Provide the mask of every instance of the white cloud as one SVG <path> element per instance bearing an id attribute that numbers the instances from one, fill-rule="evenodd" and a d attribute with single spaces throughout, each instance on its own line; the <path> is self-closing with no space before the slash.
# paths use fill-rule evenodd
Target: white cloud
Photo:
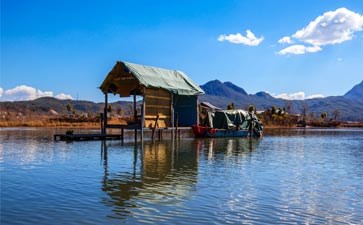
<path id="1" fill-rule="evenodd" d="M 283 44 L 285 43 L 288 44 L 294 43 L 293 42 L 290 37 L 286 36 L 282 38 L 277 42 Z"/>
<path id="2" fill-rule="evenodd" d="M 296 93 L 289 93 L 291 94 L 286 93 L 282 93 L 274 96 L 276 98 L 280 98 L 290 100 L 301 100 L 305 99 L 305 93 L 303 92 L 298 92 Z"/>
<path id="3" fill-rule="evenodd" d="M 53 92 L 51 91 L 42 91 L 33 87 L 28 86 L 24 85 L 20 85 L 12 89 L 5 90 L 2 88 L 0 88 L 0 101 L 21 101 L 32 100 L 43 97 L 53 97 Z M 68 97 L 73 98 L 69 95 L 67 95 L 62 93 L 58 95 L 57 94 L 56 98 L 61 97 Z"/>
<path id="4" fill-rule="evenodd" d="M 309 99 L 320 98 L 324 98 L 324 95 L 320 94 L 315 94 L 308 96 L 304 99 Z"/>
<path id="5" fill-rule="evenodd" d="M 321 98 L 325 97 L 321 94 L 314 94 L 306 97 L 306 94 L 303 92 L 297 92 L 295 93 L 282 93 L 277 95 L 273 94 L 271 94 L 273 97 L 278 98 L 289 100 L 301 100 L 317 98 Z"/>
<path id="6" fill-rule="evenodd" d="M 343 59 L 341 58 L 337 58 L 338 63 L 339 62 L 343 61 Z"/>
<path id="7" fill-rule="evenodd" d="M 299 30 L 294 34 L 290 37 L 287 36 L 282 38 L 277 42 L 282 43 L 287 43 L 293 39 L 296 41 L 303 43 L 305 48 L 299 47 L 297 50 L 295 46 L 295 51 L 291 51 L 292 49 L 285 48 L 277 53 L 284 55 L 283 52 L 288 52 L 288 54 L 304 54 L 310 52 L 316 52 L 322 50 L 320 46 L 339 44 L 352 39 L 355 33 L 363 30 L 363 15 L 356 13 L 345 8 L 339 8 L 334 11 L 329 11 L 318 17 L 314 20 L 310 22 L 307 26 Z M 306 47 L 306 43 L 312 46 L 310 47 Z M 314 51 L 306 50 L 310 48 Z M 303 46 L 303 45 L 296 45 L 299 46 Z M 303 49 L 307 51 L 301 50 Z"/>
<path id="8" fill-rule="evenodd" d="M 61 93 L 57 95 L 56 94 L 55 98 L 63 100 L 68 99 L 73 99 L 71 95 L 66 94 L 62 93 Z"/>
<path id="9" fill-rule="evenodd" d="M 353 35 L 355 32 L 363 30 L 363 15 L 353 12 L 345 8 L 340 8 L 334 11 L 330 11 L 325 13 L 321 16 L 317 17 L 314 21 L 310 22 L 308 26 L 296 32 L 293 37 L 307 43 L 317 46 L 337 44 L 347 41 L 352 39 Z"/>
<path id="10" fill-rule="evenodd" d="M 296 54 L 294 55 L 301 54 L 317 52 L 322 50 L 319 46 L 315 46 L 309 47 L 302 45 L 293 45 L 291 46 L 290 46 L 277 52 L 277 54 L 283 55 Z"/>
<path id="11" fill-rule="evenodd" d="M 44 97 L 49 96 L 47 97 L 53 96 L 53 93 L 50 91 L 46 91 L 44 92 L 40 90 L 36 90 L 35 88 L 24 85 L 20 85 L 12 89 L 5 90 L 4 92 L 4 96 L 1 97 L 5 99 L 5 100 L 14 101 L 29 100 L 33 100 L 37 98 Z"/>
<path id="12" fill-rule="evenodd" d="M 249 30 L 246 31 L 246 36 L 241 35 L 243 34 L 237 33 L 238 34 L 221 35 L 218 37 L 218 41 L 228 41 L 235 44 L 242 44 L 250 46 L 256 46 L 260 44 L 263 40 L 264 39 L 262 35 L 260 38 L 258 38 Z"/>

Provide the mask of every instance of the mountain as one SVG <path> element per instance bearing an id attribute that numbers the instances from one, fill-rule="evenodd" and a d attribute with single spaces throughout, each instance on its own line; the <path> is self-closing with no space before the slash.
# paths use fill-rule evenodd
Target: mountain
<path id="1" fill-rule="evenodd" d="M 4 102 L 0 102 L 0 113 L 2 116 L 4 112 L 9 113 L 15 115 L 19 114 L 29 116 L 42 116 L 64 114 L 68 114 L 67 105 L 71 105 L 74 110 L 78 113 L 91 113 L 95 114 L 103 112 L 104 107 L 104 103 L 95 103 L 90 101 L 66 100 L 61 100 L 51 97 L 44 97 L 33 100 L 27 101 Z M 125 111 L 129 110 L 133 104 L 132 102 L 123 101 L 119 101 L 110 104 L 113 111 L 116 112 L 122 108 Z"/>
<path id="2" fill-rule="evenodd" d="M 234 99 L 238 99 L 243 96 L 247 95 L 247 92 L 243 89 L 237 86 L 230 82 L 226 82 L 222 83 L 221 81 L 217 80 L 212 80 L 214 81 L 210 81 L 205 84 L 200 86 L 205 92 L 207 95 L 218 96 L 222 96 L 228 98 Z"/>
<path id="3" fill-rule="evenodd" d="M 355 86 L 343 96 L 333 96 L 329 97 L 303 100 L 287 100 L 276 98 L 265 92 L 258 92 L 255 94 L 249 94 L 242 88 L 230 82 L 222 82 L 218 80 L 214 80 L 200 86 L 207 94 L 199 96 L 199 100 L 209 102 L 218 107 L 227 109 L 227 105 L 233 102 L 236 108 L 246 109 L 250 105 L 256 106 L 257 110 L 263 110 L 270 109 L 273 105 L 277 108 L 283 108 L 290 109 L 290 113 L 302 114 L 303 110 L 307 110 L 307 114 L 314 114 L 317 118 L 324 112 L 328 112 L 328 117 L 332 118 L 334 114 L 339 113 L 339 119 L 343 121 L 363 121 L 363 81 L 359 84 Z M 103 112 L 104 103 L 96 103 L 89 101 L 61 100 L 50 97 L 44 97 L 35 100 L 27 101 L 5 102 L 0 102 L 0 119 L 5 118 L 7 114 L 15 115 L 19 114 L 29 116 L 57 115 L 68 114 L 67 106 L 69 103 L 77 113 L 91 113 L 95 114 Z M 118 112 L 122 109 L 125 112 L 129 112 L 132 108 L 132 102 L 122 101 L 110 103 L 113 112 Z"/>
<path id="4" fill-rule="evenodd" d="M 265 92 L 258 92 L 255 94 L 248 94 L 244 89 L 237 86 L 230 82 L 222 82 L 218 80 L 214 80 L 200 86 L 204 90 L 206 94 L 199 97 L 200 101 L 207 101 L 220 108 L 226 108 L 232 101 L 237 108 L 247 109 L 248 105 L 255 105 L 258 110 L 265 110 L 274 106 L 278 108 L 290 108 L 290 113 L 302 114 L 303 110 L 306 109 L 308 114 L 313 114 L 318 118 L 322 112 L 327 112 L 329 117 L 331 117 L 338 112 L 340 120 L 349 121 L 363 121 L 363 81 L 359 84 L 355 86 L 343 96 L 334 96 L 323 98 L 300 100 L 287 100 L 276 98 Z"/>
<path id="5" fill-rule="evenodd" d="M 238 93 L 245 95 L 247 95 L 247 92 L 242 88 L 236 85 L 231 82 L 224 82 L 223 84 L 227 87 L 237 92 Z"/>
<path id="6" fill-rule="evenodd" d="M 344 97 L 352 99 L 361 100 L 363 100 L 363 80 L 362 82 L 356 85 L 344 95 Z"/>

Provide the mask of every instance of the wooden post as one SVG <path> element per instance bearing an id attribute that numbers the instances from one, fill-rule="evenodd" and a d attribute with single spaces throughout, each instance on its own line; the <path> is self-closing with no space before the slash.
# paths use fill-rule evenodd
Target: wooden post
<path id="1" fill-rule="evenodd" d="M 135 91 L 133 97 L 134 105 L 133 103 L 134 115 L 134 120 L 135 130 L 134 128 L 135 136 L 135 142 L 137 142 L 137 116 L 136 101 L 136 95 Z"/>
<path id="2" fill-rule="evenodd" d="M 159 137 L 158 138 L 160 142 L 162 139 L 162 134 L 163 132 L 161 131 L 164 131 L 160 129 L 158 131 L 158 135 Z"/>
<path id="3" fill-rule="evenodd" d="M 142 103 L 141 118 L 141 138 L 143 141 L 144 132 L 143 134 L 145 123 L 145 87 L 143 90 L 143 99 Z"/>
<path id="4" fill-rule="evenodd" d="M 100 122 L 101 134 L 104 134 L 104 124 L 103 119 L 104 121 L 103 113 L 100 113 Z"/>
<path id="5" fill-rule="evenodd" d="M 178 113 L 176 113 L 176 121 L 175 128 L 176 132 L 175 136 L 178 138 L 180 138 L 180 133 L 178 133 Z"/>
<path id="6" fill-rule="evenodd" d="M 155 122 L 152 132 L 152 140 L 154 140 L 156 127 L 157 127 L 159 116 L 159 114 L 158 114 L 155 120 Z"/>
<path id="7" fill-rule="evenodd" d="M 173 98 L 173 94 L 172 92 L 170 93 L 171 97 L 171 103 L 170 107 L 171 111 L 170 109 L 171 113 L 171 125 L 173 129 L 172 130 L 172 137 L 173 139 L 175 135 L 174 118 L 174 113 Z"/>
<path id="8" fill-rule="evenodd" d="M 199 121 L 200 123 L 199 118 L 199 105 L 198 107 L 199 103 L 198 96 L 196 96 L 196 103 L 197 117 L 197 124 L 195 125 L 199 125 Z"/>
<path id="9" fill-rule="evenodd" d="M 108 108 L 107 110 L 108 106 L 108 93 L 105 93 L 105 99 L 104 114 L 104 119 L 103 123 L 104 121 L 103 130 L 103 134 L 107 134 L 107 116 Z"/>
<path id="10" fill-rule="evenodd" d="M 124 128 L 121 128 L 121 139 L 123 145 L 124 142 Z"/>

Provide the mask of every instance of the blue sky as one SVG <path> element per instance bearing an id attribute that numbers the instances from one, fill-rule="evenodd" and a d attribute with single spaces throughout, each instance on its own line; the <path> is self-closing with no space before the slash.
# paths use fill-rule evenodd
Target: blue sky
<path id="1" fill-rule="evenodd" d="M 322 96 L 341 95 L 363 80 L 363 2 L 358 0 L 346 1 L 331 0 L 279 1 L 244 0 L 237 1 L 79 1 L 1 0 L 1 66 L 0 101 L 10 100 L 31 99 L 42 96 L 70 97 L 95 101 L 103 101 L 103 94 L 97 88 L 118 60 L 183 71 L 199 85 L 215 79 L 232 82 L 253 94 L 259 91 L 266 91 L 276 96 L 287 98 L 305 98 L 317 95 Z"/>

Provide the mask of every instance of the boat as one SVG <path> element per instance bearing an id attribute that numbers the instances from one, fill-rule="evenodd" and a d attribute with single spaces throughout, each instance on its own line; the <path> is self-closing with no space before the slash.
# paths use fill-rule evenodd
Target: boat
<path id="1" fill-rule="evenodd" d="M 248 111 L 237 109 L 223 110 L 219 108 L 215 107 L 209 103 L 201 103 L 200 124 L 192 126 L 192 130 L 195 137 L 200 138 L 206 137 L 211 138 L 216 137 L 262 137 L 263 126 L 262 124 L 256 115 L 252 110 Z"/>

